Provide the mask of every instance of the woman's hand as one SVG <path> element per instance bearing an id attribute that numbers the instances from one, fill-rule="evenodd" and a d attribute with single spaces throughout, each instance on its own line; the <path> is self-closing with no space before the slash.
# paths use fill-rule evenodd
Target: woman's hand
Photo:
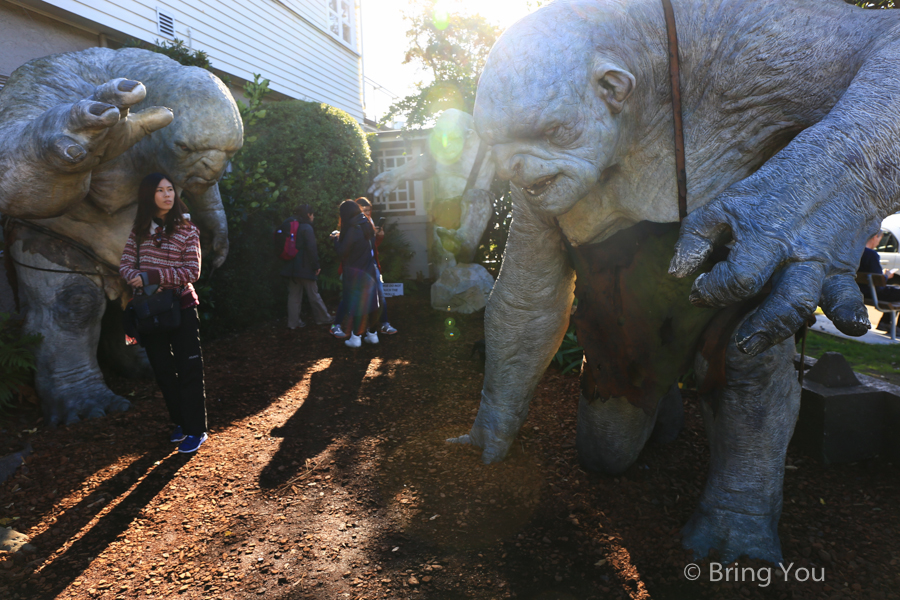
<path id="1" fill-rule="evenodd" d="M 127 282 L 129 285 L 135 288 L 142 288 L 143 286 L 143 282 L 141 276 L 137 276 Z"/>

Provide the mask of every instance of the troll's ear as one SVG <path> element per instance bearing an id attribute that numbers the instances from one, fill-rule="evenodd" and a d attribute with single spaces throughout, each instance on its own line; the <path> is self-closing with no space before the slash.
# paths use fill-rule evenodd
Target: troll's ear
<path id="1" fill-rule="evenodd" d="M 598 96 L 606 102 L 614 114 L 620 112 L 624 107 L 625 102 L 634 90 L 636 78 L 630 73 L 613 64 L 604 62 L 596 65 L 592 73 L 592 84 Z"/>

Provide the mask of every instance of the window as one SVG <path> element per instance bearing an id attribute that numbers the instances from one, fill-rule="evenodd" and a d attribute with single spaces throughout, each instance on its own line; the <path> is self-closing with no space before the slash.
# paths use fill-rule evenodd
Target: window
<path id="1" fill-rule="evenodd" d="M 899 252 L 897 239 L 889 232 L 884 232 L 883 238 L 880 244 L 876 249 L 879 253 L 886 252 L 890 253 L 894 253 Z"/>
<path id="2" fill-rule="evenodd" d="M 343 40 L 348 45 L 353 45 L 353 20 L 354 12 L 353 0 L 326 0 L 328 7 L 328 21 L 329 28 L 332 34 L 339 39 Z"/>
<path id="3" fill-rule="evenodd" d="M 411 216 L 416 215 L 415 181 L 406 181 L 401 183 L 395 191 L 378 199 L 376 208 L 383 216 Z M 405 164 L 410 157 L 405 155 L 405 143 L 401 141 L 394 141 L 381 144 L 383 149 L 377 154 L 375 158 L 379 173 Z"/>

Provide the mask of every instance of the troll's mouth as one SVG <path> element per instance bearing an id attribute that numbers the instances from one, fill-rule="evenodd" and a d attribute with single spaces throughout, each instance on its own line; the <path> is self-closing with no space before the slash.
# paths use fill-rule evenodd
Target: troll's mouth
<path id="1" fill-rule="evenodd" d="M 530 196 L 534 197 L 539 196 L 545 192 L 557 179 L 560 175 L 556 174 L 541 178 L 528 187 L 524 187 L 523 190 Z"/>

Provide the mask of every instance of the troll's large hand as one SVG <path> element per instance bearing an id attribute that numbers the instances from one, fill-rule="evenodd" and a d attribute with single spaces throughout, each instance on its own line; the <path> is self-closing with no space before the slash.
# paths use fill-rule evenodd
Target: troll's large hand
<path id="1" fill-rule="evenodd" d="M 892 70 L 900 50 L 884 47 L 859 71 L 849 89 L 826 117 L 800 134 L 752 176 L 736 184 L 707 205 L 696 210 L 684 220 L 670 272 L 682 277 L 698 269 L 716 242 L 730 232 L 735 242 L 729 258 L 696 280 L 690 299 L 699 306 L 725 306 L 756 295 L 771 277 L 772 291 L 754 315 L 743 323 L 736 335 L 739 348 L 750 355 L 759 353 L 795 333 L 819 305 L 839 329 L 849 335 L 863 335 L 870 326 L 861 291 L 855 283 L 855 275 L 866 239 L 876 231 L 884 217 L 897 209 L 900 198 L 900 146 L 897 113 L 900 103 L 900 80 Z"/>

